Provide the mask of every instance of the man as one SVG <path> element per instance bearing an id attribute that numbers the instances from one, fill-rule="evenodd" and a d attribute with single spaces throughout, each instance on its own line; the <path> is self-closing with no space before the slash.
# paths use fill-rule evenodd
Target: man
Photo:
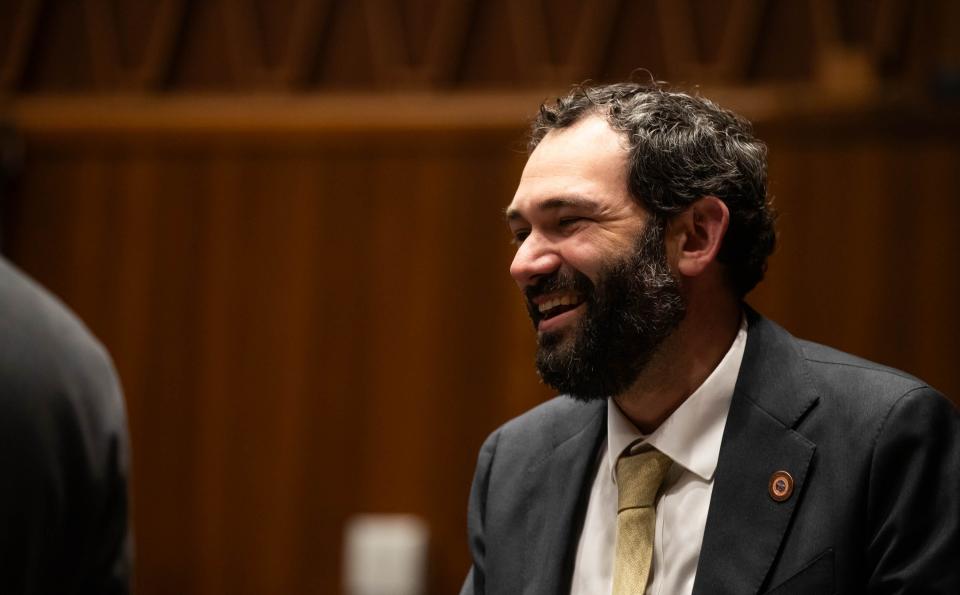
<path id="1" fill-rule="evenodd" d="M 117 595 L 129 592 L 130 553 L 127 519 L 127 484 L 128 448 L 123 400 L 113 366 L 105 350 L 58 300 L 4 260 L 0 258 L 0 470 L 4 476 L 0 492 L 0 593 L 7 595 Z"/>
<path id="2" fill-rule="evenodd" d="M 541 111 L 532 128 L 532 151 L 506 215 L 518 248 L 510 271 L 524 295 L 538 338 L 537 368 L 543 380 L 565 394 L 502 426 L 482 445 L 470 500 L 468 523 L 473 564 L 461 593 L 687 594 L 692 593 L 960 593 L 958 522 L 960 515 L 960 415 L 951 403 L 917 378 L 796 338 L 745 306 L 742 299 L 761 279 L 776 236 L 766 194 L 766 152 L 746 121 L 706 100 L 654 86 L 622 84 L 579 89 Z"/>

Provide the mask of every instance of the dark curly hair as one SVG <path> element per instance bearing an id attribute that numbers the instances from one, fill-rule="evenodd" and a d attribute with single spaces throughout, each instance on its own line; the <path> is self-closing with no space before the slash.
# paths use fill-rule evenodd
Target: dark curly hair
<path id="1" fill-rule="evenodd" d="M 733 287 L 742 298 L 763 278 L 767 259 L 775 245 L 774 213 L 766 193 L 767 169 L 765 144 L 753 136 L 752 126 L 748 121 L 704 98 L 666 89 L 663 83 L 649 83 L 623 83 L 598 86 L 579 86 L 553 104 L 543 104 L 531 127 L 529 150 L 533 150 L 550 130 L 565 128 L 590 115 L 600 115 L 626 139 L 629 152 L 628 184 L 632 195 L 662 224 L 704 196 L 716 196 L 726 204 L 730 213 L 730 222 L 717 259 L 726 266 Z"/>

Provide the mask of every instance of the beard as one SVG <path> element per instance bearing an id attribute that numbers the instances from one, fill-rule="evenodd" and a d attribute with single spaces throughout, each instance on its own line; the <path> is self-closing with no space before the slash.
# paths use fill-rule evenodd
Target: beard
<path id="1" fill-rule="evenodd" d="M 686 303 L 681 293 L 679 280 L 673 275 L 666 258 L 663 236 L 664 224 L 655 218 L 648 221 L 629 255 L 602 268 L 595 284 L 579 271 L 558 271 L 526 290 L 528 310 L 536 328 L 543 317 L 531 300 L 538 295 L 571 289 L 584 298 L 585 309 L 574 327 L 539 334 L 536 362 L 538 373 L 546 384 L 581 401 L 591 401 L 621 394 L 634 384 L 662 344 L 686 315 Z"/>

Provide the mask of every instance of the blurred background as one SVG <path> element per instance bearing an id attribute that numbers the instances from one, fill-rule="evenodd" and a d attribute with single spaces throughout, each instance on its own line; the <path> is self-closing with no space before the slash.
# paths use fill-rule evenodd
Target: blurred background
<path id="1" fill-rule="evenodd" d="M 956 399 L 960 393 L 959 240 L 960 226 L 960 4 L 949 0 L 180 0 L 3 0 L 0 5 L 0 142 L 4 177 L 0 211 L 2 253 L 67 301 L 110 349 L 125 387 L 133 449 L 132 492 L 139 594 L 339 593 L 342 586 L 344 527 L 358 513 L 413 513 L 430 529 L 428 593 L 456 593 L 469 565 L 464 512 L 477 450 L 485 436 L 503 422 L 551 396 L 532 369 L 534 336 L 507 270 L 512 252 L 502 215 L 524 163 L 524 127 L 540 103 L 580 82 L 656 77 L 694 89 L 751 118 L 770 149 L 770 189 L 780 216 L 780 246 L 750 303 L 794 333 L 909 371 Z"/>

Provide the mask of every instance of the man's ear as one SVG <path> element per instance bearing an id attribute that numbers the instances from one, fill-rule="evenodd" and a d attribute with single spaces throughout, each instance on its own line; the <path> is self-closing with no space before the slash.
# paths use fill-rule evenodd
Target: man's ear
<path id="1" fill-rule="evenodd" d="M 723 201 L 714 196 L 705 196 L 696 201 L 683 212 L 673 218 L 669 226 L 669 240 L 675 250 L 677 269 L 681 275 L 691 277 L 700 275 L 711 262 L 715 261 L 729 224 L 729 209 Z"/>

